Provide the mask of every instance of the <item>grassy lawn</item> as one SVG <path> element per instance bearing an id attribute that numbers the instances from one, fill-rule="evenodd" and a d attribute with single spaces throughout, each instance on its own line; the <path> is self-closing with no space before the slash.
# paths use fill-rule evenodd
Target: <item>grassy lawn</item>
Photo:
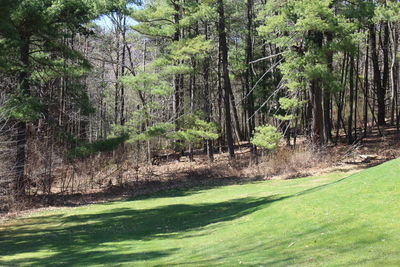
<path id="1" fill-rule="evenodd" d="M 0 266 L 36 266 L 125 266 L 169 266 L 173 265 L 190 266 L 354 266 L 400 266 L 400 160 L 395 160 L 354 175 L 338 173 L 317 177 L 283 181 L 269 181 L 202 189 L 174 191 L 150 196 L 146 198 L 73 208 L 68 208 L 36 213 L 30 216 L 7 222 L 0 226 Z"/>

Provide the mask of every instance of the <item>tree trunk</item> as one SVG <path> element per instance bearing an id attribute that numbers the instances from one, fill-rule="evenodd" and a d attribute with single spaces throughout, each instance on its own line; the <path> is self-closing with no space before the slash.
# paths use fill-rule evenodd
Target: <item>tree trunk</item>
<path id="1" fill-rule="evenodd" d="M 352 144 L 354 140 L 353 139 L 352 129 L 353 127 L 353 118 L 354 98 L 354 57 L 355 56 L 351 55 L 350 60 L 350 65 L 349 84 L 349 108 L 348 127 L 348 134 L 347 136 L 348 140 L 348 144 Z"/>
<path id="2" fill-rule="evenodd" d="M 323 118 L 322 113 L 323 115 L 322 102 L 322 92 L 320 82 L 316 80 L 312 80 L 314 81 L 311 81 L 310 91 L 312 107 L 312 141 L 314 145 L 319 146 L 324 142 L 323 137 L 322 131 L 323 129 Z"/>
<path id="3" fill-rule="evenodd" d="M 323 97 L 323 102 L 324 124 L 324 137 L 326 142 L 332 142 L 332 129 L 331 108 L 331 95 L 330 88 L 324 88 Z M 328 50 L 327 55 L 327 66 L 330 73 L 333 73 L 333 52 Z M 327 43 L 331 43 L 333 39 L 333 35 L 329 32 L 327 35 Z"/>
<path id="4" fill-rule="evenodd" d="M 365 62 L 364 82 L 364 105 L 363 109 L 364 117 L 364 131 L 363 136 L 364 138 L 367 137 L 368 123 L 368 107 L 369 79 L 368 77 L 369 73 L 369 48 L 368 45 L 366 49 Z"/>
<path id="5" fill-rule="evenodd" d="M 173 110 L 175 118 L 176 120 L 180 116 L 182 112 L 181 101 L 181 78 L 179 74 L 175 74 L 174 81 L 174 89 Z M 178 26 L 179 25 L 180 17 L 180 6 L 178 1 L 172 1 L 173 7 L 175 12 L 174 15 L 174 23 L 176 28 L 175 32 L 173 36 L 173 41 L 176 42 L 180 40 L 180 30 Z M 177 124 L 176 130 L 180 129 L 179 125 Z"/>
<path id="6" fill-rule="evenodd" d="M 225 18 L 224 9 L 224 5 L 223 0 L 218 0 L 217 5 L 218 3 L 218 8 L 219 20 L 218 24 L 219 44 L 219 48 L 221 52 L 222 58 L 222 64 L 223 88 L 224 96 L 225 118 L 226 134 L 229 156 L 231 159 L 235 157 L 234 148 L 234 144 L 232 132 L 231 114 L 230 105 L 230 100 L 231 84 L 229 75 L 228 62 L 228 48 L 226 34 Z"/>
<path id="7" fill-rule="evenodd" d="M 204 66 L 203 70 L 204 70 L 203 74 L 204 80 L 204 111 L 206 115 L 206 120 L 207 122 L 211 122 L 212 112 L 212 107 L 211 103 L 212 103 L 210 88 L 209 78 L 210 68 L 210 58 L 211 57 L 207 56 L 204 61 Z M 206 144 L 207 154 L 209 162 L 213 162 L 214 161 L 213 148 L 213 141 L 211 140 L 206 140 Z M 205 37 L 207 41 L 208 39 L 208 24 L 206 23 L 204 28 L 205 30 Z"/>
<path id="8" fill-rule="evenodd" d="M 316 79 L 311 81 L 310 88 L 310 93 L 312 108 L 312 141 L 315 146 L 320 146 L 324 142 L 323 131 L 323 118 L 322 95 L 322 90 L 320 81 Z M 323 34 L 319 32 L 310 32 L 310 36 L 317 47 L 321 48 L 323 40 Z"/>
<path id="9" fill-rule="evenodd" d="M 358 93 L 359 89 L 359 80 L 360 58 L 360 51 L 359 47 L 358 47 L 356 63 L 355 70 L 356 75 L 355 78 L 355 86 L 354 91 L 355 89 L 354 96 L 355 99 L 354 102 L 354 140 L 357 140 L 358 136 L 358 103 L 359 97 Z"/>
<path id="10" fill-rule="evenodd" d="M 369 27 L 370 36 L 370 40 L 371 56 L 373 66 L 374 80 L 377 97 L 378 111 L 378 125 L 385 125 L 385 89 L 382 85 L 380 68 L 379 67 L 379 61 L 376 42 L 376 34 L 375 25 L 372 23 Z"/>
<path id="11" fill-rule="evenodd" d="M 242 141 L 244 140 L 243 133 L 240 126 L 240 122 L 236 106 L 236 103 L 233 92 L 231 90 L 230 92 L 230 99 L 232 110 L 233 115 L 235 124 L 236 132 L 239 140 Z"/>
<path id="12" fill-rule="evenodd" d="M 389 43 L 390 39 L 389 32 L 389 28 L 388 23 L 386 23 L 382 26 L 384 27 L 383 35 L 383 42 L 382 46 L 383 56 L 383 63 L 382 84 L 382 91 L 381 95 L 379 99 L 380 102 L 383 106 L 382 110 L 383 114 L 380 115 L 383 116 L 383 125 L 385 124 L 386 114 L 386 97 L 388 89 L 389 79 L 389 71 L 390 73 L 389 64 Z"/>
<path id="13" fill-rule="evenodd" d="M 127 48 L 126 31 L 126 26 L 127 28 L 126 21 L 126 16 L 123 16 L 122 23 L 122 38 L 123 42 L 121 66 L 121 76 L 124 76 L 126 67 L 125 65 L 126 63 L 126 52 Z M 123 84 L 121 84 L 120 93 L 120 124 L 123 125 L 125 124 L 125 119 L 126 121 L 125 114 L 125 89 Z"/>
<path id="14" fill-rule="evenodd" d="M 398 61 L 397 56 L 398 40 L 397 29 L 396 25 L 395 25 L 391 23 L 388 24 L 391 38 L 392 48 L 392 53 L 391 74 L 391 123 L 393 126 L 395 122 L 395 118 L 397 115 L 397 104 L 398 96 L 397 98 L 398 92 Z"/>
<path id="15" fill-rule="evenodd" d="M 27 136 L 27 124 L 24 120 L 17 123 L 17 133 L 16 140 L 17 148 L 15 168 L 15 189 L 18 196 L 24 195 L 25 193 L 26 182 L 25 177 L 26 152 Z M 30 42 L 30 37 L 23 37 L 21 41 L 20 51 L 20 60 L 22 64 L 23 68 L 19 75 L 18 80 L 20 93 L 25 97 L 30 95 L 29 74 L 29 70 L 30 62 L 29 58 Z"/>
<path id="16" fill-rule="evenodd" d="M 218 140 L 219 153 L 222 153 L 225 141 L 225 137 L 224 139 L 225 133 L 223 123 L 223 112 L 222 107 L 223 103 L 222 80 L 222 66 L 221 61 L 222 63 L 222 57 L 220 49 L 219 48 L 218 55 L 218 67 L 217 65 L 218 72 L 217 70 L 218 94 L 217 104 L 218 110 L 218 123 L 221 127 L 221 131 Z"/>
<path id="17" fill-rule="evenodd" d="M 255 110 L 254 103 L 254 95 L 252 91 L 253 83 L 253 76 L 252 67 L 250 63 L 253 59 L 253 38 L 252 40 L 253 32 L 253 10 L 254 0 L 247 0 L 247 29 L 246 52 L 246 67 L 247 65 L 246 72 L 245 82 L 246 90 L 245 90 L 247 97 L 247 108 L 246 106 L 247 114 L 248 132 L 247 135 L 250 141 L 255 129 L 255 116 L 253 116 Z M 251 149 L 252 156 L 256 154 L 256 147 L 252 144 Z"/>

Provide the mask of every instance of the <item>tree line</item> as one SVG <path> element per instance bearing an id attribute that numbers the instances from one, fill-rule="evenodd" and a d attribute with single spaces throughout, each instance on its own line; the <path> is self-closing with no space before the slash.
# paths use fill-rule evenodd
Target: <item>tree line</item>
<path id="1" fill-rule="evenodd" d="M 139 1 L 117 0 L 75 0 L 67 1 L 45 0 L 3 0 L 0 16 L 1 151 L 3 174 L 1 179 L 8 182 L 18 196 L 26 193 L 29 176 L 38 175 L 50 181 L 55 165 L 92 156 L 100 152 L 112 152 L 122 145 L 124 150 L 137 154 L 137 161 L 150 162 L 155 151 L 169 147 L 176 151 L 187 151 L 192 161 L 194 149 L 204 149 L 211 162 L 216 152 L 227 151 L 231 159 L 235 158 L 235 145 L 254 140 L 251 150 L 255 156 L 263 141 L 254 133 L 271 131 L 271 125 L 283 135 L 288 145 L 296 145 L 298 136 L 305 136 L 315 149 L 322 149 L 324 145 L 343 141 L 352 144 L 367 136 L 373 127 L 379 128 L 388 124 L 400 127 L 398 85 L 399 60 L 398 55 L 400 5 L 397 1 L 351 0 L 153 0 Z"/>

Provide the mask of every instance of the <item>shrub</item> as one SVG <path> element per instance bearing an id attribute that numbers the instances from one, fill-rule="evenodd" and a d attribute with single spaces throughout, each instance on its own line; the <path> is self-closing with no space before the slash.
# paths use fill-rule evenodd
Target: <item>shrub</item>
<path id="1" fill-rule="evenodd" d="M 67 156 L 69 159 L 80 158 L 85 158 L 100 152 L 110 152 L 114 150 L 121 144 L 125 142 L 129 137 L 130 136 L 125 135 L 121 135 L 123 136 L 109 138 L 104 140 L 100 140 L 92 143 L 82 145 L 75 148 L 70 151 Z"/>
<path id="2" fill-rule="evenodd" d="M 275 150 L 280 142 L 282 138 L 282 134 L 273 126 L 269 125 L 264 125 L 266 126 L 260 126 L 256 127 L 255 131 L 254 136 L 251 140 L 251 143 L 266 150 L 271 151 Z"/>

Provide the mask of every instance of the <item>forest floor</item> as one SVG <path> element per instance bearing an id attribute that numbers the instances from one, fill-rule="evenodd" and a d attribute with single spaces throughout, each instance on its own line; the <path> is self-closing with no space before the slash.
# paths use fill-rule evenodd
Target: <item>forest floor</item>
<path id="1" fill-rule="evenodd" d="M 127 200 L 70 208 L 63 208 L 38 212 L 0 224 L 0 266 L 9 266 L 295 266 L 399 266 L 400 216 L 398 209 L 400 202 L 400 158 L 354 174 L 338 172 L 300 179 L 257 181 L 250 181 L 237 185 L 216 186 L 211 188 L 197 187 L 177 189 Z"/>
<path id="2" fill-rule="evenodd" d="M 377 165 L 400 156 L 400 136 L 395 127 L 381 127 L 380 129 L 374 128 L 367 138 L 362 139 L 352 145 L 348 145 L 344 137 L 336 145 L 332 144 L 317 152 L 309 148 L 305 140 L 300 138 L 296 149 L 283 147 L 275 154 L 258 158 L 258 164 L 255 164 L 247 144 L 241 144 L 236 147 L 236 160 L 229 161 L 227 153 L 216 154 L 214 163 L 209 163 L 205 154 L 200 151 L 195 155 L 194 162 L 190 162 L 188 157 L 182 157 L 180 161 L 165 161 L 158 165 L 142 165 L 138 171 L 127 161 L 122 174 L 126 186 L 109 186 L 105 184 L 98 189 L 70 194 L 32 195 L 26 197 L 25 202 L 19 205 L 17 209 L 0 215 L 0 219 L 8 218 L 27 213 L 34 212 L 38 209 L 48 209 L 52 207 L 69 207 L 120 200 L 178 188 L 185 189 L 200 186 L 211 188 L 216 186 L 247 183 L 252 181 L 292 179 L 320 175 L 337 171 L 349 173 L 357 172 L 363 169 Z"/>

